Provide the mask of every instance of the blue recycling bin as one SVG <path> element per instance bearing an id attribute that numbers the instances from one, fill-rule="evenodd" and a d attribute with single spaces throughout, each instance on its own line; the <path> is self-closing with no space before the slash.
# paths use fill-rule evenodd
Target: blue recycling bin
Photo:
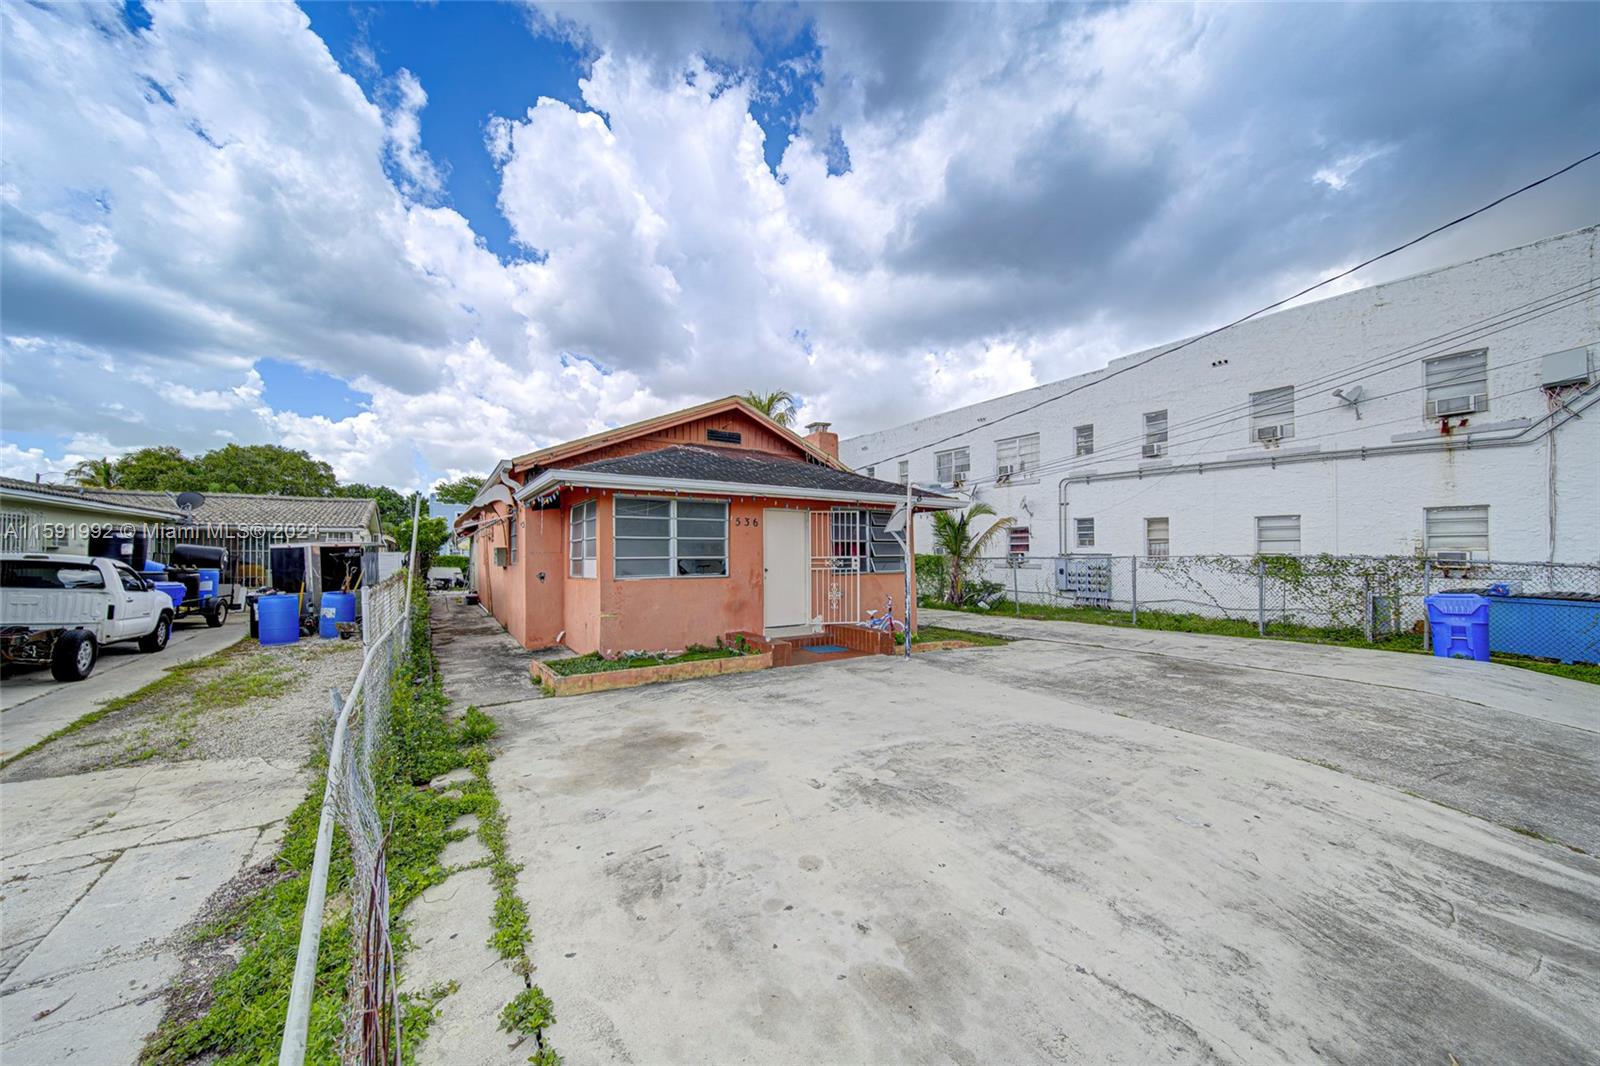
<path id="1" fill-rule="evenodd" d="M 1434 656 L 1488 661 L 1490 657 L 1489 623 L 1490 601 L 1484 596 L 1468 593 L 1443 593 L 1428 596 L 1425 601 L 1431 633 L 1431 640 Z"/>

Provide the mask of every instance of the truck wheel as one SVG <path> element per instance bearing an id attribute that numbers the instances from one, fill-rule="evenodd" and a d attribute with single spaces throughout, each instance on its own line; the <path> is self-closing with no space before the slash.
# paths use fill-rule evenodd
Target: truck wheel
<path id="1" fill-rule="evenodd" d="M 172 624 L 172 614 L 163 611 L 154 630 L 139 640 L 139 647 L 142 652 L 149 653 L 159 652 L 165 649 L 170 639 Z"/>
<path id="2" fill-rule="evenodd" d="M 228 605 L 226 601 L 218 601 L 210 611 L 206 613 L 205 618 L 207 626 L 213 628 L 221 627 L 226 621 L 228 614 Z"/>
<path id="3" fill-rule="evenodd" d="M 51 663 L 52 676 L 57 680 L 67 682 L 84 680 L 90 675 L 97 659 L 98 649 L 94 636 L 85 630 L 71 630 L 57 639 L 52 650 Z"/>

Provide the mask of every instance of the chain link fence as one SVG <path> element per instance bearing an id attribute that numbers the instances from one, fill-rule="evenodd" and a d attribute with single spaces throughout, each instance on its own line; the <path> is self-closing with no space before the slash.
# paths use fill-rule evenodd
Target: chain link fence
<path id="1" fill-rule="evenodd" d="M 1195 556 L 1139 557 L 1079 554 L 1070 556 L 994 555 L 975 560 L 962 576 L 962 602 L 982 609 L 1005 610 L 1028 604 L 1058 609 L 1064 618 L 1223 631 L 1253 627 L 1261 634 L 1314 640 L 1412 642 L 1425 649 L 1430 645 L 1426 598 L 1436 593 L 1469 592 L 1485 596 L 1489 603 L 1489 646 L 1493 653 L 1570 663 L 1600 664 L 1600 565 L 1481 561 L 1448 563 L 1409 556 Z M 951 598 L 952 575 L 943 557 L 918 557 L 918 597 L 929 607 Z"/>
<path id="2" fill-rule="evenodd" d="M 335 821 L 346 831 L 352 866 L 348 889 L 353 942 L 348 999 L 356 1014 L 345 1026 L 344 1062 L 376 1065 L 402 1062 L 401 1023 L 393 946 L 386 858 L 389 835 L 379 813 L 375 769 L 389 732 L 393 682 L 409 650 L 417 553 L 414 533 L 407 569 L 362 590 L 360 628 L 364 659 L 348 694 L 331 693 L 335 724 L 328 754 L 328 768 L 316 849 L 279 1060 L 280 1066 L 300 1066 L 304 1059 Z"/>

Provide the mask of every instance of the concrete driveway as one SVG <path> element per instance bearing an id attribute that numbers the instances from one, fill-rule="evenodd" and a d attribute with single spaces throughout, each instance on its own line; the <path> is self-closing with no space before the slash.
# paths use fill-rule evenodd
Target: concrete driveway
<path id="1" fill-rule="evenodd" d="M 1422 659 L 1386 674 L 1389 654 L 1229 642 L 1226 649 L 1178 640 L 1146 648 L 1071 648 L 1042 640 L 898 660 L 874 659 L 501 707 L 503 754 L 493 764 L 533 922 L 535 978 L 553 998 L 559 1022 L 548 1034 L 569 1062 L 924 1062 L 1488 1062 L 1595 1061 L 1600 1041 L 1600 861 L 1429 800 L 1483 790 L 1482 808 L 1576 844 L 1600 788 L 1600 735 L 1577 724 L 1594 705 L 1583 686 L 1530 673 L 1456 697 Z M 1425 761 L 1448 770 L 1413 784 Z"/>
<path id="2" fill-rule="evenodd" d="M 213 629 L 200 620 L 186 620 L 175 624 L 167 648 L 158 653 L 142 653 L 135 642 L 119 643 L 104 647 L 91 675 L 81 682 L 56 682 L 48 668 L 28 669 L 7 678 L 0 687 L 0 759 L 20 752 L 104 702 L 140 689 L 175 665 L 208 655 L 234 644 L 248 635 L 248 622 L 244 611 L 233 613 L 225 625 Z"/>

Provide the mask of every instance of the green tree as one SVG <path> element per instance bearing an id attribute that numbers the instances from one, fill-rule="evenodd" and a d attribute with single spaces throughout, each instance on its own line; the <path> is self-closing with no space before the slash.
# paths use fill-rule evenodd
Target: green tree
<path id="1" fill-rule="evenodd" d="M 747 403 L 769 417 L 780 426 L 788 427 L 792 426 L 797 415 L 797 409 L 794 396 L 786 390 L 777 390 L 767 393 L 748 392 L 741 398 Z"/>
<path id="2" fill-rule="evenodd" d="M 960 603 L 966 574 L 972 569 L 995 536 L 1012 526 L 1012 518 L 1000 518 L 981 533 L 975 533 L 972 523 L 974 519 L 996 515 L 995 511 L 986 503 L 975 503 L 957 517 L 951 511 L 938 511 L 933 516 L 933 544 L 945 558 L 950 581 L 949 602 Z"/>
<path id="3" fill-rule="evenodd" d="M 303 450 L 293 450 L 274 445 L 244 445 L 230 444 L 199 457 L 194 464 L 198 491 L 309 496 L 326 496 L 334 493 L 337 483 L 330 464 L 313 458 Z"/>
<path id="4" fill-rule="evenodd" d="M 193 460 L 186 458 L 176 446 L 151 446 L 128 453 L 118 459 L 115 464 L 116 484 L 120 487 L 129 489 L 180 492 L 192 489 L 196 486 L 196 474 Z"/>
<path id="5" fill-rule="evenodd" d="M 425 572 L 439 548 L 447 538 L 449 533 L 445 519 L 441 518 L 425 517 L 420 520 L 417 531 L 417 549 L 420 560 L 420 572 Z M 411 521 L 409 517 L 396 526 L 394 533 L 398 550 L 402 552 L 409 552 L 411 544 Z"/>
<path id="6" fill-rule="evenodd" d="M 345 498 L 370 498 L 377 501 L 382 526 L 385 531 L 392 531 L 402 522 L 409 520 L 412 514 L 412 502 L 414 494 L 408 495 L 386 486 L 357 483 L 338 485 L 331 494 Z M 428 515 L 427 502 L 425 498 L 422 502 L 422 515 Z"/>
<path id="7" fill-rule="evenodd" d="M 485 482 L 486 478 L 467 475 L 452 481 L 442 481 L 434 486 L 433 493 L 442 503 L 459 504 L 469 504 Z"/>
<path id="8" fill-rule="evenodd" d="M 108 456 L 95 459 L 86 459 L 79 462 L 68 471 L 66 476 L 75 484 L 85 487 L 110 488 L 120 486 L 116 471 L 116 465 Z"/>

